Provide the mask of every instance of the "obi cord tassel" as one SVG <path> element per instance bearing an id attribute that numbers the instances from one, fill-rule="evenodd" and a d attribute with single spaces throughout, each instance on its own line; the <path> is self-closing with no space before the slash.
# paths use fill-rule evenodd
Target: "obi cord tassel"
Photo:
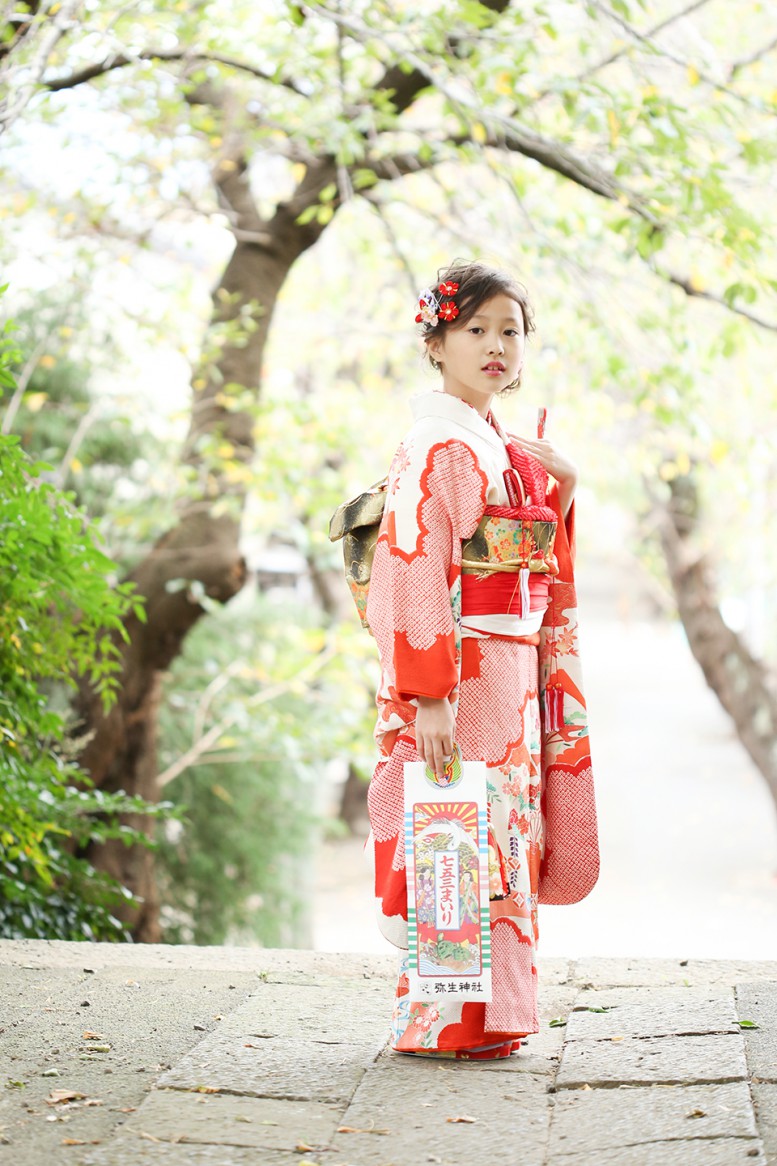
<path id="1" fill-rule="evenodd" d="M 530 605 L 530 592 L 529 587 L 530 571 L 527 566 L 522 566 L 519 571 L 520 587 L 521 609 L 521 619 L 528 619 L 531 610 Z"/>
<path id="2" fill-rule="evenodd" d="M 503 471 L 503 478 L 510 505 L 512 507 L 517 507 L 521 505 L 523 500 L 520 495 L 516 482 L 516 471 L 510 468 Z"/>
<path id="3" fill-rule="evenodd" d="M 564 694 L 562 686 L 557 683 L 550 683 L 546 686 L 545 695 L 546 729 L 553 732 L 559 731 L 564 723 L 563 712 Z"/>

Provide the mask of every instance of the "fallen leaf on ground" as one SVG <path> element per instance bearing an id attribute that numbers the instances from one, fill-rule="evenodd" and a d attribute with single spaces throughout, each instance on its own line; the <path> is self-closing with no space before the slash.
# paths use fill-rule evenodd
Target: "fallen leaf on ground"
<path id="1" fill-rule="evenodd" d="M 751 1029 L 758 1029 L 760 1026 L 756 1022 L 749 1020 L 740 1020 L 737 1022 L 740 1028 Z"/>
<path id="2" fill-rule="evenodd" d="M 337 1133 L 371 1134 L 382 1136 L 388 1136 L 391 1132 L 387 1129 L 383 1129 L 371 1128 L 365 1129 L 346 1126 L 342 1126 L 337 1129 Z"/>
<path id="3" fill-rule="evenodd" d="M 618 1036 L 613 1036 L 611 1039 L 612 1042 L 618 1042 L 623 1040 L 626 1038 L 622 1035 L 616 1035 Z"/>
<path id="4" fill-rule="evenodd" d="M 54 1105 L 70 1101 L 84 1099 L 86 1095 L 80 1092 L 72 1090 L 55 1090 L 45 1099 L 47 1104 Z"/>
<path id="5" fill-rule="evenodd" d="M 470 1116 L 463 1115 L 461 1116 L 445 1118 L 447 1123 L 456 1124 L 476 1124 L 478 1119 Z"/>
<path id="6" fill-rule="evenodd" d="M 315 1147 L 314 1147 L 303 1142 L 299 1142 L 295 1147 L 295 1152 L 302 1153 L 311 1152 L 315 1152 Z"/>
<path id="7" fill-rule="evenodd" d="M 104 1035 L 90 1030 L 85 1030 L 82 1035 L 82 1039 L 87 1040 L 104 1040 Z"/>
<path id="8" fill-rule="evenodd" d="M 561 1027 L 566 1026 L 566 1019 L 563 1017 L 557 1017 L 549 1020 L 549 1027 Z"/>
<path id="9" fill-rule="evenodd" d="M 106 1053 L 111 1051 L 112 1046 L 109 1044 L 91 1044 L 78 1051 L 93 1053 Z"/>
<path id="10" fill-rule="evenodd" d="M 697 1118 L 707 1116 L 707 1112 L 697 1108 L 687 1113 L 686 1116 L 688 1118 Z"/>
<path id="11" fill-rule="evenodd" d="M 87 1144 L 86 1140 L 73 1138 L 64 1137 L 61 1141 L 61 1145 L 83 1145 Z"/>

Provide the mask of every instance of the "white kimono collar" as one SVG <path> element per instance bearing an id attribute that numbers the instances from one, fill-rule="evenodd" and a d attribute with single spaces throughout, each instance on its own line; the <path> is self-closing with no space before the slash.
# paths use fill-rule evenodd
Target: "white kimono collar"
<path id="1" fill-rule="evenodd" d="M 432 391 L 412 397 L 410 402 L 413 415 L 416 420 L 428 417 L 441 418 L 451 421 L 473 432 L 497 449 L 504 449 L 503 440 L 493 426 L 472 407 L 457 397 L 442 391 Z"/>

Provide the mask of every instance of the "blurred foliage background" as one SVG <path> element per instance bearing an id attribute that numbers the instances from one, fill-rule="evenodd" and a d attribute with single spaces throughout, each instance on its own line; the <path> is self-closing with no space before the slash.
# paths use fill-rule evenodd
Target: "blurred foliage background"
<path id="1" fill-rule="evenodd" d="M 100 656 L 99 612 L 112 616 L 113 708 L 108 712 L 85 671 L 55 733 L 6 698 L 17 661 L 6 649 L 2 667 L 4 728 L 24 735 L 28 780 L 43 782 L 32 761 L 42 739 L 59 769 L 46 783 L 108 797 L 128 829 L 159 837 L 155 852 L 127 839 L 64 834 L 61 848 L 127 889 L 109 927 L 140 940 L 309 942 L 310 857 L 333 794 L 347 774 L 368 776 L 375 658 L 350 609 L 326 526 L 335 505 L 383 475 L 408 420 L 407 396 L 435 386 L 413 339 L 414 297 L 453 256 L 480 257 L 516 272 L 529 288 L 538 319 L 524 392 L 501 408 L 505 423 L 529 431 L 537 404 L 550 406 L 552 436 L 580 461 L 585 501 L 615 523 L 652 574 L 657 605 L 680 613 L 701 666 L 777 798 L 777 720 L 769 662 L 777 648 L 774 425 L 777 295 L 773 222 L 775 139 L 774 24 L 766 3 L 530 0 L 268 2 L 7 3 L 0 41 L 0 255 L 9 285 L 2 311 L 13 319 L 0 401 L 1 432 L 18 440 L 0 449 L 5 524 L 19 524 L 11 460 L 21 449 L 50 468 L 25 468 L 26 491 L 51 515 L 60 505 L 89 525 L 109 590 L 92 613 L 64 578 L 50 583 L 70 594 L 73 631 Z M 17 594 L 5 594 L 3 616 L 47 714 L 78 659 L 65 653 L 46 669 L 28 659 L 39 633 Z M 34 881 L 36 858 L 10 826 L 1 839 L 18 895 Z M 6 917 L 3 934 L 60 934 L 56 920 L 22 925 Z M 154 827 L 160 795 L 177 806 L 177 818 Z M 34 593 L 45 568 L 18 560 Z M 144 600 L 145 617 L 128 601 L 121 578 Z M 602 553 L 598 534 L 583 530 L 590 555 Z M 19 543 L 5 542 L 4 569 Z"/>

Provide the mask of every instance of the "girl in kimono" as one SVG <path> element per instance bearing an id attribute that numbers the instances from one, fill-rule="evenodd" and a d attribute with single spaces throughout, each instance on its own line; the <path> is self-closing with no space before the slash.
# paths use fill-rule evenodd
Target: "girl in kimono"
<path id="1" fill-rule="evenodd" d="M 404 851 L 403 764 L 421 760 L 438 776 L 457 745 L 464 759 L 486 761 L 487 771 L 492 1000 L 486 1003 L 445 997 L 410 999 L 406 960 L 400 968 L 392 1026 L 392 1047 L 399 1052 L 465 1058 L 498 1058 L 517 1051 L 523 1037 L 538 1031 L 536 950 L 538 901 L 575 902 L 591 889 L 598 869 L 593 798 L 584 704 L 578 671 L 572 556 L 576 467 L 547 441 L 505 436 L 492 411 L 494 397 L 519 387 L 532 314 L 525 290 L 506 274 L 479 263 L 456 263 L 439 275 L 436 290 L 422 293 L 417 317 L 429 359 L 441 375 L 442 389 L 413 398 L 414 423 L 398 449 L 389 471 L 386 506 L 375 550 L 366 615 L 377 642 L 381 663 L 376 737 L 381 753 L 368 794 L 379 924 L 387 940 L 407 950 L 408 901 Z"/>

